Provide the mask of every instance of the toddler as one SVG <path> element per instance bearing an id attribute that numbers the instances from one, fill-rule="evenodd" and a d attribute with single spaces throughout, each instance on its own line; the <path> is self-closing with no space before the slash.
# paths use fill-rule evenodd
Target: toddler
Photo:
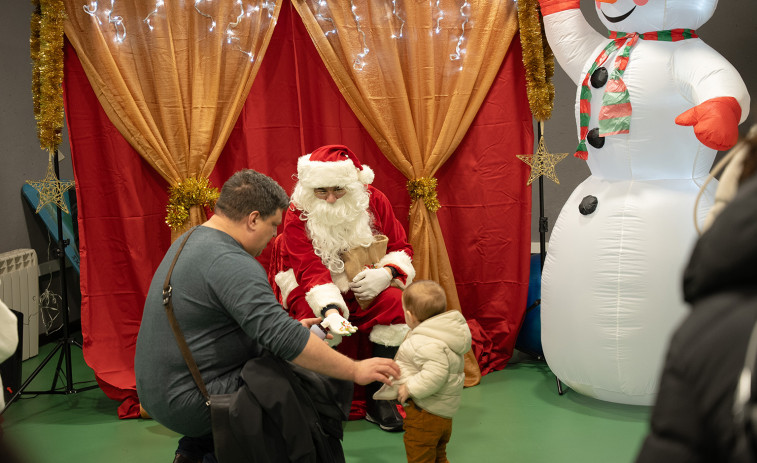
<path id="1" fill-rule="evenodd" d="M 404 441 L 408 462 L 447 462 L 446 446 L 450 439 L 452 428 L 452 418 L 459 408 L 464 380 L 464 354 L 471 348 L 471 334 L 465 319 L 459 311 L 446 311 L 446 296 L 440 285 L 433 281 L 419 280 L 408 286 L 403 292 L 402 301 L 406 321 L 411 330 L 399 348 L 395 360 L 401 368 L 401 378 L 391 386 L 384 386 L 374 395 L 375 399 L 391 400 L 396 399 L 405 404 L 406 416 L 404 423 Z"/>

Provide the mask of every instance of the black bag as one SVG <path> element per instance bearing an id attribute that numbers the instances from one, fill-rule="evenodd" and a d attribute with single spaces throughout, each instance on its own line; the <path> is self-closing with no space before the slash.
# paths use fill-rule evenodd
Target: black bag
<path id="1" fill-rule="evenodd" d="M 285 361 L 267 352 L 263 356 L 247 361 L 241 372 L 242 386 L 232 394 L 209 395 L 199 371 L 174 314 L 170 278 L 177 259 L 193 230 L 187 234 L 171 264 L 163 288 L 163 303 L 173 332 L 186 363 L 210 410 L 211 422 L 216 458 L 219 463 L 278 463 L 282 462 L 345 463 L 341 442 L 343 434 L 342 422 L 347 420 L 353 391 L 353 383 L 327 377 Z"/>
<path id="2" fill-rule="evenodd" d="M 211 395 L 211 415 L 216 454 L 219 463 L 244 462 L 262 463 L 301 462 L 345 463 L 341 442 L 343 422 L 348 418 L 353 386 L 351 382 L 332 379 L 297 366 L 267 353 L 262 356 L 247 362 L 241 372 L 242 388 L 218 401 Z"/>

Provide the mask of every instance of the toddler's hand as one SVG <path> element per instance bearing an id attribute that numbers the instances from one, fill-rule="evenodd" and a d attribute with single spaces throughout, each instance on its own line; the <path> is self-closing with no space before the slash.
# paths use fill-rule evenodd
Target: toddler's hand
<path id="1" fill-rule="evenodd" d="M 408 400 L 410 396 L 408 390 L 407 385 L 404 383 L 399 386 L 398 391 L 398 401 L 402 404 L 404 405 Z"/>

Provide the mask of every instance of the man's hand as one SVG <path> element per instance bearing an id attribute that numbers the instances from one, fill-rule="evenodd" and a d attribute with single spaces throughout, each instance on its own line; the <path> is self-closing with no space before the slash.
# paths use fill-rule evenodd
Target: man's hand
<path id="1" fill-rule="evenodd" d="M 390 270 L 384 267 L 375 269 L 366 269 L 357 274 L 353 279 L 353 281 L 349 284 L 350 288 L 358 299 L 367 300 L 373 299 L 390 285 L 392 278 L 392 274 Z"/>
<path id="2" fill-rule="evenodd" d="M 397 398 L 400 403 L 404 405 L 408 400 L 410 396 L 409 393 L 406 383 L 404 383 L 399 386 L 398 391 L 398 398 Z"/>
<path id="3" fill-rule="evenodd" d="M 393 378 L 400 378 L 400 368 L 393 360 L 386 358 L 375 357 L 355 362 L 354 376 L 353 381 L 358 384 L 365 385 L 375 381 L 379 381 L 383 383 L 391 386 Z"/>
<path id="4" fill-rule="evenodd" d="M 312 327 L 312 325 L 320 323 L 323 319 L 319 317 L 320 318 L 309 318 L 300 320 L 301 324 L 307 328 L 309 328 L 308 329 Z"/>
<path id="5" fill-rule="evenodd" d="M 323 330 L 319 328 L 321 327 L 315 328 L 311 328 L 321 322 L 324 319 L 320 318 L 312 318 L 304 319 L 300 320 L 301 324 L 307 328 L 312 332 L 323 339 L 334 339 L 333 335 L 329 333 L 325 333 L 325 337 L 320 335 L 312 330 L 317 329 L 323 334 Z"/>
<path id="6" fill-rule="evenodd" d="M 323 321 L 322 325 L 329 328 L 332 333 L 349 336 L 357 331 L 357 328 L 355 327 L 339 314 L 338 311 L 330 311 L 330 312 Z"/>

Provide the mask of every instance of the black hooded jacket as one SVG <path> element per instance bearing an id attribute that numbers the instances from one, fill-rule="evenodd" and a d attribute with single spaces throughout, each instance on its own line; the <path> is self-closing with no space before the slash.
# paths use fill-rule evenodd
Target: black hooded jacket
<path id="1" fill-rule="evenodd" d="M 652 415 L 650 432 L 643 443 L 636 462 L 747 462 L 756 461 L 743 431 L 734 421 L 734 400 L 738 377 L 743 367 L 749 338 L 757 317 L 757 175 L 741 185 L 737 195 L 718 217 L 708 231 L 700 236 L 684 274 L 684 297 L 693 310 L 676 331 L 670 343 L 665 363 L 659 392 Z"/>

